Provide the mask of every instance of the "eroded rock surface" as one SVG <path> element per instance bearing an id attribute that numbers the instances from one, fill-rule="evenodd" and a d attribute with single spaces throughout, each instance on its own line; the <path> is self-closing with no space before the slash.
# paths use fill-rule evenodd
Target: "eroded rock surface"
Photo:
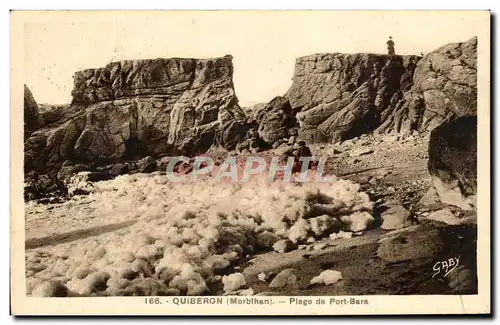
<path id="1" fill-rule="evenodd" d="M 392 56 L 366 53 L 350 54 L 335 53 L 310 55 L 297 59 L 292 84 L 286 95 L 293 110 L 298 112 L 296 117 L 300 125 L 300 137 L 309 142 L 320 142 L 341 141 L 374 131 L 383 133 L 388 132 L 406 132 L 412 130 L 429 131 L 443 122 L 460 116 L 476 114 L 477 70 L 477 38 L 473 38 L 465 42 L 448 44 L 424 56 Z"/>
<path id="2" fill-rule="evenodd" d="M 125 160 L 172 153 L 193 154 L 207 151 L 213 144 L 232 150 L 245 134 L 245 116 L 238 104 L 232 81 L 233 69 L 231 56 L 212 59 L 182 59 L 178 58 L 113 62 L 102 68 L 75 72 L 72 104 L 63 112 L 56 115 L 55 120 L 33 132 L 32 121 L 36 121 L 36 105 L 28 89 L 26 93 L 25 109 L 30 136 L 25 142 L 25 173 L 33 179 L 39 174 L 45 174 L 53 180 L 65 160 L 98 165 L 120 162 Z"/>
<path id="3" fill-rule="evenodd" d="M 473 208 L 476 205 L 475 198 L 477 191 L 477 118 L 474 116 L 464 116 L 443 124 L 433 130 L 430 135 L 428 168 L 433 180 L 433 183 L 439 195 L 440 199 L 443 203 L 454 205 L 466 210 Z"/>

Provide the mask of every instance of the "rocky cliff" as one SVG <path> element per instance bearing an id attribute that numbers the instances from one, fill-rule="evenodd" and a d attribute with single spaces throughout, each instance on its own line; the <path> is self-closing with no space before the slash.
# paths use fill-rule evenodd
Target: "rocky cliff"
<path id="1" fill-rule="evenodd" d="M 24 89 L 24 139 L 25 141 L 38 126 L 38 106 L 29 88 L 25 84 Z"/>
<path id="2" fill-rule="evenodd" d="M 399 130 L 400 121 L 410 120 L 413 129 L 430 131 L 445 121 L 449 121 L 462 116 L 475 116 L 477 112 L 477 38 L 475 37 L 465 42 L 447 44 L 424 56 L 417 64 L 413 77 L 413 87 L 404 94 L 405 100 L 400 106 L 396 106 L 379 128 L 382 131 Z"/>
<path id="3" fill-rule="evenodd" d="M 103 68 L 86 70 L 75 73 L 72 105 L 57 113 L 42 127 L 34 132 L 29 128 L 31 135 L 25 142 L 25 173 L 47 174 L 53 179 L 63 164 L 70 165 L 74 162 L 99 165 L 141 158 L 149 155 L 160 156 L 175 153 L 187 153 L 204 152 L 214 144 L 231 149 L 243 138 L 245 130 L 244 123 L 245 115 L 239 106 L 232 82 L 233 70 L 232 57 L 228 55 L 222 58 L 208 59 L 184 59 L 178 58 L 113 62 Z M 24 107 L 26 112 L 32 112 L 25 106 L 32 107 L 29 95 Z M 28 116 L 27 121 L 36 120 Z"/>
<path id="4" fill-rule="evenodd" d="M 348 54 L 335 53 L 331 54 L 318 54 L 297 58 L 292 85 L 286 94 L 294 110 L 300 110 L 296 117 L 300 125 L 300 137 L 309 142 L 339 141 L 360 135 L 374 130 L 383 123 L 383 119 L 387 111 L 396 106 L 404 99 L 403 92 L 412 88 L 412 77 L 417 63 L 420 58 L 415 56 L 393 56 L 370 54 Z"/>
<path id="5" fill-rule="evenodd" d="M 300 126 L 299 136 L 309 142 L 320 142 L 341 141 L 369 132 L 403 132 L 411 130 L 431 130 L 442 122 L 459 116 L 476 114 L 477 71 L 476 67 L 477 37 L 466 42 L 449 44 L 439 48 L 423 57 L 415 56 L 393 56 L 374 54 L 346 54 L 338 53 L 309 55 L 297 59 L 292 84 L 285 96 L 289 101 L 291 108 L 290 112 L 298 112 L 295 116 Z"/>

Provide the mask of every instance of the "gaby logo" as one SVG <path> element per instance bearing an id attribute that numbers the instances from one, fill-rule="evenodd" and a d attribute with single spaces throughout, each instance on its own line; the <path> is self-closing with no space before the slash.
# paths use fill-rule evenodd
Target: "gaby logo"
<path id="1" fill-rule="evenodd" d="M 243 159 L 237 159 L 237 157 L 228 157 L 221 163 L 217 165 L 211 157 L 205 156 L 198 156 L 194 158 L 190 158 L 183 156 L 180 156 L 171 158 L 167 166 L 166 174 L 170 182 L 179 183 L 195 182 L 200 176 L 205 177 L 213 177 L 216 181 L 221 182 L 245 183 L 254 177 L 264 177 L 269 182 L 280 180 L 286 183 L 295 182 L 319 182 L 323 183 L 336 181 L 334 177 L 323 177 L 326 160 L 326 158 L 320 158 L 316 161 L 311 157 L 302 157 L 298 158 L 290 157 L 284 162 L 282 158 L 275 156 L 266 158 L 257 156 L 246 157 Z"/>

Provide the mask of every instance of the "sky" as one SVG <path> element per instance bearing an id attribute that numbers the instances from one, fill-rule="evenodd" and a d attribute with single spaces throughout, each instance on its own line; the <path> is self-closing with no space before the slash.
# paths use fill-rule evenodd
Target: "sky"
<path id="1" fill-rule="evenodd" d="M 131 12 L 124 11 L 104 12 L 52 12 L 49 18 L 32 19 L 24 24 L 24 79 L 38 103 L 61 104 L 70 102 L 74 72 L 83 69 L 104 67 L 109 62 L 123 60 L 179 57 L 200 58 L 220 57 L 230 53 L 233 57 L 235 90 L 242 107 L 268 101 L 278 95 L 283 95 L 291 84 L 296 57 L 316 53 L 335 52 L 354 53 L 359 52 L 386 53 L 386 42 L 389 36 L 393 36 L 397 54 L 414 54 L 427 53 L 447 43 L 465 41 L 475 36 L 477 16 L 461 11 L 450 12 L 428 11 L 415 12 L 339 11 L 262 11 L 258 12 L 232 11 L 169 12 L 165 11 Z"/>

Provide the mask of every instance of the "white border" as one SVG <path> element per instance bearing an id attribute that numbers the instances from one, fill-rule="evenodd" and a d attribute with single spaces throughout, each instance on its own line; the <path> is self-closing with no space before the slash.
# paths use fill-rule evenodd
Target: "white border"
<path id="1" fill-rule="evenodd" d="M 145 0 L 134 3 L 115 2 L 111 4 L 105 4 L 101 1 L 88 0 L 69 7 L 67 1 L 46 1 L 43 5 L 36 1 L 11 1 L 10 8 L 23 9 L 104 9 L 112 8 L 129 9 L 163 9 L 167 8 L 176 9 L 215 9 L 220 8 L 231 9 L 350 9 L 456 9 L 460 6 L 459 1 L 453 1 L 453 8 L 440 4 L 436 1 L 423 1 L 407 3 L 377 1 L 375 5 L 372 1 L 350 1 L 346 3 L 336 3 L 334 7 L 318 1 L 301 2 L 297 1 L 286 1 L 270 3 L 270 1 L 239 1 L 236 5 L 235 1 L 214 1 L 210 5 L 203 1 L 184 1 L 177 3 L 162 1 L 157 2 Z M 487 1 L 478 0 L 471 2 L 461 2 L 462 9 L 483 9 L 492 8 L 499 5 L 497 1 Z M 0 130 L 5 133 L 0 139 L 5 142 L 3 148 L 8 147 L 10 135 L 8 125 L 10 118 L 9 109 L 3 109 L 1 114 L 7 114 L 1 119 L 5 125 Z M 2 27 L 5 27 L 2 34 L 5 38 L 5 45 L 9 40 L 9 21 L 7 12 L 3 11 L 5 19 Z M 9 81 L 3 79 L 6 83 L 2 89 L 6 92 L 2 98 L 5 104 L 4 108 L 10 106 L 9 99 Z M 8 175 L 4 172 L 5 179 L 2 183 L 6 192 L 2 192 L 3 207 L 9 206 L 7 199 L 7 183 Z M 4 171 L 9 170 L 7 160 L 2 160 Z M 8 236 L 4 236 L 5 243 L 1 248 L 9 247 Z M 4 229 L 8 229 L 7 218 L 3 218 Z M 3 277 L 6 283 L 8 272 L 4 267 L 5 276 Z M 2 255 L 7 257 L 10 253 L 10 249 Z M 6 296 L 6 305 L 10 297 Z M 494 33 L 496 41 L 499 36 Z M 9 290 L 4 290 L 5 296 Z M 7 283 L 5 289 L 9 288 Z M 8 75 L 7 70 L 4 76 Z M 496 131 L 494 130 L 496 139 Z"/>

